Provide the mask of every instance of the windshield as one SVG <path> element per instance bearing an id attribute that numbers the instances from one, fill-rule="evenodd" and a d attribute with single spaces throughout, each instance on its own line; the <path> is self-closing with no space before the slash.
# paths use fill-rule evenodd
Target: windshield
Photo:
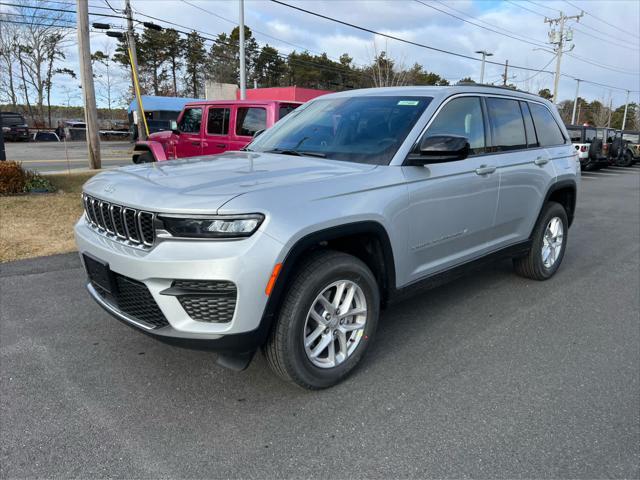
<path id="1" fill-rule="evenodd" d="M 314 156 L 363 163 L 385 165 L 389 163 L 409 132 L 432 99 L 431 97 L 363 96 L 315 100 L 287 116 L 285 120 L 267 131 L 248 146 L 251 151 L 280 153 L 306 156 Z"/>
<path id="2" fill-rule="evenodd" d="M 636 133 L 623 133 L 623 140 L 625 140 L 635 144 L 640 143 L 640 134 Z"/>

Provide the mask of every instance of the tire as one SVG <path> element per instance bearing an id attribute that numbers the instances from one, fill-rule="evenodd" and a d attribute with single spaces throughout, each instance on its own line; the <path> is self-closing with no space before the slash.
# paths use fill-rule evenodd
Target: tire
<path id="1" fill-rule="evenodd" d="M 627 149 L 624 153 L 620 159 L 616 161 L 616 165 L 622 167 L 628 167 L 632 165 L 633 163 L 633 157 L 631 153 Z"/>
<path id="2" fill-rule="evenodd" d="M 561 263 L 565 253 L 568 235 L 568 219 L 567 214 L 563 206 L 556 202 L 547 202 L 544 207 L 543 211 L 533 231 L 532 238 L 532 245 L 528 253 L 521 257 L 514 258 L 513 261 L 515 272 L 519 275 L 530 279 L 542 281 L 551 278 L 557 271 Z M 562 227 L 562 238 L 553 242 L 558 246 L 552 249 L 543 251 L 543 246 L 545 246 L 545 236 L 551 233 L 547 230 L 551 225 L 551 221 L 558 219 Z M 546 264 L 543 260 L 544 251 L 548 251 L 550 255 L 549 259 L 555 256 L 555 260 Z M 556 255 L 553 254 L 559 246 L 560 250 Z"/>
<path id="3" fill-rule="evenodd" d="M 151 163 L 155 162 L 155 159 L 153 155 L 150 151 L 145 151 L 144 153 L 140 154 L 137 158 L 137 162 L 134 162 L 139 164 L 146 163 Z"/>
<path id="4" fill-rule="evenodd" d="M 300 267 L 291 283 L 267 342 L 263 347 L 263 352 L 272 370 L 283 379 L 307 389 L 320 389 L 333 386 L 346 377 L 361 360 L 374 337 L 378 322 L 380 299 L 378 286 L 374 276 L 368 267 L 356 257 L 340 252 L 325 250 L 314 254 Z M 324 299 L 333 300 L 342 281 L 345 285 L 341 298 L 345 299 L 353 286 L 352 300 L 347 307 L 352 311 L 366 307 L 366 313 L 359 316 L 353 315 L 341 320 L 334 312 L 324 308 L 325 303 L 318 299 L 324 294 Z M 330 350 L 334 349 L 334 365 L 331 364 Z M 315 349 L 318 354 L 312 359 Z M 359 324 L 362 328 L 352 328 Z M 343 334 L 343 329 L 351 329 Z M 304 346 L 308 339 L 310 345 Z"/>

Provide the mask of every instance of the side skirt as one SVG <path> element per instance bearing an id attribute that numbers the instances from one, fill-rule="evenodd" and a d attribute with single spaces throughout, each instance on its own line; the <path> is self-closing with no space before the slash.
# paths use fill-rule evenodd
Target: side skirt
<path id="1" fill-rule="evenodd" d="M 517 257 L 525 254 L 530 250 L 532 243 L 531 239 L 518 243 L 491 253 L 481 258 L 464 263 L 441 272 L 433 274 L 400 288 L 393 289 L 389 295 L 389 304 L 396 303 L 403 300 L 430 289 L 443 285 L 466 275 L 471 272 L 502 259 Z"/>

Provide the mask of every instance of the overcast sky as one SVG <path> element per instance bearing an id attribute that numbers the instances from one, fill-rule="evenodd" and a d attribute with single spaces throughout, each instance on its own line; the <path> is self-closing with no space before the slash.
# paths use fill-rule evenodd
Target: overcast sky
<path id="1" fill-rule="evenodd" d="M 513 32 L 532 43 L 547 44 L 549 25 L 544 23 L 544 16 L 557 17 L 560 10 L 569 15 L 579 14 L 582 7 L 588 12 L 577 24 L 572 20 L 574 50 L 562 58 L 562 72 L 579 78 L 634 91 L 640 90 L 640 2 L 620 0 L 599 1 L 595 0 L 548 1 L 461 0 L 454 1 L 422 0 L 426 4 L 483 26 L 506 33 Z M 483 49 L 494 53 L 491 59 L 503 63 L 506 59 L 512 65 L 541 69 L 552 59 L 552 55 L 531 44 L 510 38 L 464 22 L 413 0 L 283 0 L 287 3 L 371 29 L 437 48 L 468 55 Z M 306 49 L 314 53 L 325 52 L 335 60 L 343 53 L 351 54 L 356 64 L 370 63 L 375 48 L 389 52 L 392 57 L 408 66 L 416 62 L 452 81 L 468 76 L 479 81 L 481 63 L 386 39 L 264 0 L 245 0 L 245 21 L 261 45 L 268 43 L 283 52 Z M 221 32 L 229 32 L 238 18 L 238 2 L 234 0 L 187 0 L 191 3 L 211 12 L 207 13 L 180 0 L 131 0 L 136 16 L 144 21 L 143 13 L 216 35 Z M 510 69 L 511 82 L 531 90 L 553 86 L 553 75 Z M 608 99 L 612 94 L 614 105 L 622 104 L 627 93 L 623 91 L 582 83 L 580 94 L 588 99 Z M 576 82 L 565 77 L 560 81 L 560 99 L 573 99 Z M 487 64 L 485 75 L 486 82 L 500 82 L 503 67 Z M 90 0 L 90 12 L 111 13 L 103 0 Z M 101 49 L 108 38 L 99 33 L 92 35 L 92 50 Z M 78 53 L 70 50 L 68 59 L 72 69 Z M 115 9 L 123 8 L 123 0 L 109 0 Z M 639 93 L 632 93 L 631 101 L 639 102 Z M 555 64 L 553 60 L 544 70 L 554 70 Z M 124 24 L 117 19 L 111 23 Z"/>

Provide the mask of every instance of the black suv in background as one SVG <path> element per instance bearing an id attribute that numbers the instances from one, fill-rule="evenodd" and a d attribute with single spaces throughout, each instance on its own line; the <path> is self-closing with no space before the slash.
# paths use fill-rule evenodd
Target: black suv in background
<path id="1" fill-rule="evenodd" d="M 18 140 L 29 141 L 29 128 L 24 118 L 21 114 L 12 112 L 0 112 L 2 119 L 2 131 L 5 140 L 20 141 Z"/>

